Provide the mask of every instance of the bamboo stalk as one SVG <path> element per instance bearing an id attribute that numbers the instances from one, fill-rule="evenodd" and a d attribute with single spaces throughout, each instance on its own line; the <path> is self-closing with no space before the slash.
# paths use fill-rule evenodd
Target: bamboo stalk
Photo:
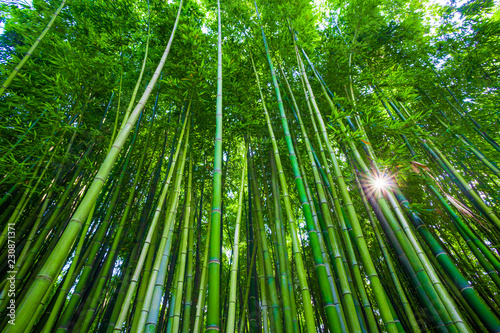
<path id="1" fill-rule="evenodd" d="M 220 304 L 219 299 L 220 277 L 220 252 L 222 239 L 220 239 L 221 219 L 221 199 L 222 191 L 221 184 L 222 176 L 221 172 L 222 164 L 222 36 L 221 27 L 220 0 L 217 0 L 218 31 L 218 52 L 217 87 L 216 110 L 216 120 L 214 166 L 212 202 L 211 223 L 211 231 L 209 243 L 208 280 L 208 306 L 206 327 L 206 331 L 216 330 L 220 330 Z"/>
<path id="2" fill-rule="evenodd" d="M 226 333 L 235 333 L 237 296 L 236 290 L 237 286 L 238 267 L 239 261 L 239 246 L 240 224 L 242 212 L 242 206 L 244 193 L 244 189 L 246 168 L 246 154 L 244 154 L 244 158 L 242 170 L 241 175 L 241 180 L 239 189 L 238 204 L 238 209 L 236 218 L 235 227 L 233 251 L 231 267 L 230 279 L 229 302 L 228 312 L 226 326 Z"/>

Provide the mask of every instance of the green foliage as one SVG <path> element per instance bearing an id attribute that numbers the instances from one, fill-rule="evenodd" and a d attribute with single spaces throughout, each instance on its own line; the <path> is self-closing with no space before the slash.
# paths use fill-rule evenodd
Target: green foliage
<path id="1" fill-rule="evenodd" d="M 499 143 L 500 113 L 500 11 L 493 0 L 457 2 L 452 0 L 445 6 L 422 0 L 362 0 L 294 1 L 273 0 L 257 3 L 279 84 L 285 85 L 279 65 L 290 83 L 315 153 L 323 163 L 302 83 L 294 45 L 307 54 L 331 95 L 322 95 L 323 87 L 301 53 L 317 104 L 328 129 L 327 134 L 343 174 L 373 262 L 390 296 L 398 296 L 381 249 L 389 237 L 379 243 L 356 184 L 352 142 L 371 171 L 375 165 L 391 172 L 410 203 L 408 207 L 428 223 L 432 234 L 447 250 L 458 267 L 495 312 L 499 312 L 497 282 L 485 277 L 483 257 L 478 258 L 449 214 L 427 185 L 436 181 L 441 195 L 449 195 L 475 213 L 469 216 L 455 205 L 450 209 L 460 215 L 495 259 L 500 238 L 498 228 L 458 182 L 421 144 L 432 141 L 489 208 L 498 214 L 500 181 L 495 170 L 500 164 L 499 151 L 487 138 Z M 151 79 L 169 39 L 179 6 L 178 1 L 92 0 L 71 0 L 0 99 L 0 200 L 2 229 L 18 208 L 19 244 L 26 245 L 33 229 L 33 244 L 43 237 L 29 267 L 37 272 L 61 235 L 113 143 L 115 126 L 119 129 L 140 72 L 150 30 L 148 55 L 138 97 Z M 193 156 L 193 184 L 196 206 L 203 199 L 194 243 L 202 255 L 210 213 L 214 159 L 215 105 L 217 94 L 217 2 L 213 0 L 187 0 L 183 5 L 179 25 L 167 61 L 142 114 L 140 126 L 128 138 L 97 202 L 90 230 L 83 236 L 84 250 L 93 242 L 115 189 L 120 189 L 105 235 L 99 261 L 107 256 L 119 221 L 135 178 L 139 174 L 129 219 L 117 249 L 116 267 L 103 287 L 105 300 L 97 310 L 96 322 L 109 320 L 128 262 L 137 262 L 135 246 L 142 246 L 171 158 L 187 107 L 191 102 L 189 147 Z M 283 166 L 283 176 L 288 184 L 294 184 L 294 169 L 288 158 L 287 144 L 253 1 L 221 1 L 222 28 L 223 146 L 222 184 L 221 295 L 226 296 L 241 168 L 245 136 L 249 138 L 260 192 L 272 266 L 277 277 L 278 253 L 274 246 L 273 198 L 271 194 L 269 152 L 272 146 L 250 58 L 254 58 Z M 34 0 L 32 5 L 18 0 L 0 3 L 0 82 L 4 82 L 39 36 L 61 2 L 57 0 Z M 317 322 L 324 324 L 324 311 L 312 260 L 311 243 L 303 222 L 297 187 L 289 185 L 289 196 L 297 222 L 314 305 L 318 305 Z M 280 87 L 295 148 L 315 198 L 318 194 L 304 139 L 293 117 L 291 97 Z M 418 297 L 415 286 L 395 253 L 396 269 L 416 314 L 428 305 Z M 238 289 L 244 291 L 249 263 L 241 256 Z M 284 218 L 287 259 L 293 263 L 289 221 Z M 473 330 L 480 330 L 482 324 L 468 314 L 463 300 L 454 293 Z M 54 287 L 59 287 L 74 255 L 75 244 Z M 364 282 L 378 321 L 380 315 L 370 283 Z M 117 186 L 134 134 L 135 148 L 130 150 L 122 187 Z M 181 198 L 175 221 L 180 221 L 187 183 L 183 180 Z M 241 254 L 249 248 L 248 231 L 242 227 Z M 47 316 L 41 312 L 32 331 L 40 331 Z M 25 292 L 34 277 L 28 271 L 20 287 Z M 297 268 L 292 265 L 291 285 L 298 291 Z M 434 330 L 435 323 L 429 319 L 422 322 L 422 330 Z M 348 249 L 344 237 L 339 243 L 342 253 Z M 328 156 L 324 167 L 333 168 L 333 162 Z M 327 196 L 329 208 L 334 213 L 333 199 Z M 340 231 L 338 216 L 332 215 L 336 228 Z M 250 216 L 245 205 L 243 226 Z M 298 305 L 298 318 L 304 318 L 304 310 Z M 98 280 L 99 269 L 92 269 L 92 277 Z M 437 265 L 440 279 L 448 275 Z M 173 275 L 175 263 L 170 264 L 167 274 Z M 364 154 L 373 148 L 376 159 Z M 398 315 L 405 313 L 401 305 L 396 305 Z M 244 295 L 238 295 L 239 312 Z M 98 323 L 90 328 L 105 331 Z M 409 324 L 404 317 L 403 325 L 409 332 Z M 367 271 L 360 265 L 364 280 Z M 303 298 L 297 293 L 297 306 Z M 339 183 L 330 184 L 340 191 Z"/>

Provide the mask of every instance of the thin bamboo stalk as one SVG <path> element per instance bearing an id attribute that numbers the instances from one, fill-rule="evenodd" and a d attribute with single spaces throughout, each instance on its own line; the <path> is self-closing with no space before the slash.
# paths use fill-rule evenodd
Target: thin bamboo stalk
<path id="1" fill-rule="evenodd" d="M 244 154 L 244 158 L 242 170 L 241 180 L 239 190 L 238 207 L 235 225 L 235 229 L 233 251 L 231 267 L 230 279 L 229 302 L 228 312 L 226 326 L 226 333 L 234 333 L 235 331 L 236 318 L 237 292 L 236 294 L 239 259 L 239 246 L 240 224 L 241 220 L 244 191 L 246 167 L 246 154 Z"/>
<path id="2" fill-rule="evenodd" d="M 218 56 L 216 112 L 216 124 L 215 143 L 214 166 L 212 202 L 211 223 L 211 230 L 209 243 L 208 280 L 208 306 L 206 327 L 206 331 L 216 330 L 220 331 L 220 303 L 219 299 L 220 277 L 220 252 L 222 239 L 220 238 L 221 220 L 221 200 L 222 190 L 221 186 L 222 176 L 221 172 L 222 164 L 222 36 L 221 27 L 220 0 L 217 0 L 218 31 Z"/>
<path id="3" fill-rule="evenodd" d="M 0 98 L 4 94 L 5 90 L 9 87 L 12 81 L 25 64 L 30 58 L 38 46 L 52 26 L 56 19 L 59 14 L 64 7 L 67 0 L 63 0 L 60 5 L 54 13 L 50 21 L 36 40 L 32 45 L 26 54 L 23 58 L 10 74 L 8 78 L 4 82 L 0 88 Z"/>

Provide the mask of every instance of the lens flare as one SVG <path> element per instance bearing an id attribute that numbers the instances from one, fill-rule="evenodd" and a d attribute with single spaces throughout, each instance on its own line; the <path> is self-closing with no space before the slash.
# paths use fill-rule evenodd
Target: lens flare
<path id="1" fill-rule="evenodd" d="M 376 188 L 381 190 L 387 187 L 388 183 L 383 177 L 379 177 L 373 180 L 373 184 Z"/>
<path id="2" fill-rule="evenodd" d="M 390 190 L 392 183 L 392 176 L 387 172 L 376 173 L 365 177 L 366 187 L 368 191 L 368 194 L 376 196 L 383 194 L 386 190 Z"/>

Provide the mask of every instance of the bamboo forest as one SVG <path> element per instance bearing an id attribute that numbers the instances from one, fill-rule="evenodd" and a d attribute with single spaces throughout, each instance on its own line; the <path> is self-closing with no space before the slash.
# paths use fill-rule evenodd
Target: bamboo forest
<path id="1" fill-rule="evenodd" d="M 120 332 L 332 333 L 449 333 L 500 332 L 500 1 L 491 0 L 1 0 L 0 13 L 0 331 L 9 333 Z"/>

